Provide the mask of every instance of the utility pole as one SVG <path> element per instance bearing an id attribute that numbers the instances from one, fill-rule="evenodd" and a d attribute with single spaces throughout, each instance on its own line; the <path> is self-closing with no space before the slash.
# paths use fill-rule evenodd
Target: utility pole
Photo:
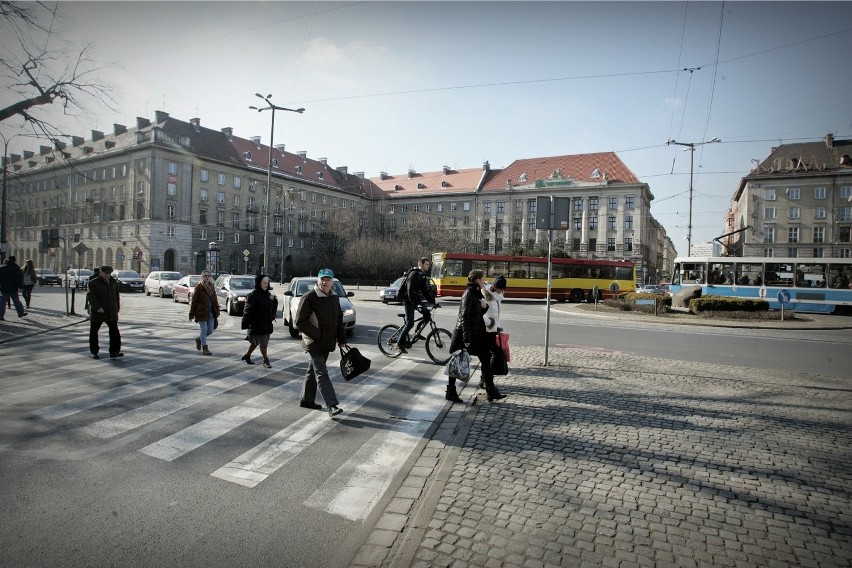
<path id="1" fill-rule="evenodd" d="M 688 246 L 687 256 L 692 256 L 692 221 L 693 199 L 694 152 L 696 147 L 707 144 L 720 142 L 719 138 L 715 137 L 706 141 L 684 143 L 671 139 L 667 141 L 667 145 L 678 145 L 687 147 L 690 152 L 690 168 L 689 199 L 688 228 L 687 234 Z"/>

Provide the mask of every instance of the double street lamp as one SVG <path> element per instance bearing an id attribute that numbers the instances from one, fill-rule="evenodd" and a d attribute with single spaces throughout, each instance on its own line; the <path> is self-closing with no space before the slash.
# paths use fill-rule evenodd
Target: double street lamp
<path id="1" fill-rule="evenodd" d="M 305 108 L 291 109 L 275 105 L 270 100 L 271 94 L 264 96 L 256 92 L 256 96 L 264 101 L 267 106 L 263 107 L 250 106 L 249 108 L 261 112 L 267 110 L 272 110 L 270 138 L 269 145 L 269 153 L 267 177 L 264 219 L 263 265 L 260 272 L 265 274 L 268 263 L 268 243 L 271 183 L 273 159 L 272 155 L 274 134 L 275 114 L 275 110 L 294 112 L 300 114 L 304 112 Z"/>
<path id="2" fill-rule="evenodd" d="M 720 142 L 719 138 L 715 138 L 705 141 L 685 143 L 671 139 L 667 141 L 667 145 L 680 145 L 689 148 L 690 154 L 690 172 L 689 195 L 689 206 L 688 229 L 687 235 L 688 247 L 687 256 L 691 256 L 692 232 L 693 186 L 694 151 L 696 147 L 707 144 Z"/>

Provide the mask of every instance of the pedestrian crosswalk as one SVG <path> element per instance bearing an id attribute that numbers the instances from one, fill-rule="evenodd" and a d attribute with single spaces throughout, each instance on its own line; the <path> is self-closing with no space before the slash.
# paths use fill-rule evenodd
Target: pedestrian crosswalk
<path id="1" fill-rule="evenodd" d="M 336 461 L 327 479 L 318 479 L 302 505 L 353 521 L 366 520 L 445 406 L 443 369 L 415 356 L 389 360 L 367 344 L 358 346 L 373 362 L 370 372 L 349 383 L 343 381 L 332 354 L 328 366 L 345 414 L 332 420 L 327 413 L 298 408 L 307 358 L 296 341 L 278 336 L 269 346 L 274 368 L 246 364 L 238 358 L 247 345 L 236 331 L 216 334 L 210 341 L 215 357 L 199 356 L 187 326 L 159 327 L 155 338 L 145 326 L 124 325 L 122 331 L 127 356 L 119 360 L 86 360 L 80 346 L 86 346 L 87 326 L 39 340 L 50 344 L 48 353 L 36 369 L 26 357 L 7 356 L 4 371 L 16 379 L 0 385 L 0 411 L 7 411 L 50 432 L 63 432 L 61 439 L 39 441 L 38 457 L 53 459 L 83 459 L 107 451 L 130 451 L 168 467 L 183 460 L 213 465 L 205 473 L 219 482 L 249 490 L 265 484 L 287 481 L 282 469 L 303 466 L 303 454 L 334 433 Z M 0 445 L 0 451 L 30 451 L 25 440 L 19 439 L 11 444 Z M 19 351 L 34 348 L 24 340 L 15 346 Z M 272 431 L 269 425 L 281 420 L 289 420 Z M 344 428 L 347 421 L 358 422 L 358 428 Z M 184 468 L 188 475 L 198 475 L 196 468 Z M 72 439 L 76 454 L 65 444 Z"/>

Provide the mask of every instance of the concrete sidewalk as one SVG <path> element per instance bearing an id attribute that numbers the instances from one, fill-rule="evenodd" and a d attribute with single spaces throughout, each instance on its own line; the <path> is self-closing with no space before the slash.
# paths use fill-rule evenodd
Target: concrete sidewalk
<path id="1" fill-rule="evenodd" d="M 71 294 L 69 289 L 67 308 L 64 288 L 36 286 L 33 291 L 30 308 L 26 317 L 19 318 L 13 305 L 11 309 L 7 308 L 4 321 L 0 321 L 0 345 L 14 340 L 80 323 L 88 320 L 88 316 L 83 308 L 85 304 L 85 294 L 81 292 L 75 293 L 75 310 L 76 314 L 68 315 L 71 305 Z"/>
<path id="2" fill-rule="evenodd" d="M 551 349 L 550 365 L 542 368 L 543 350 L 535 348 L 514 349 L 510 375 L 496 381 L 508 398 L 489 404 L 471 382 L 461 395 L 471 403 L 451 406 L 432 434 L 351 565 L 363 567 L 456 566 L 510 567 L 577 566 L 852 566 L 852 379 L 753 371 L 724 365 L 689 365 L 660 359 L 573 349 Z"/>

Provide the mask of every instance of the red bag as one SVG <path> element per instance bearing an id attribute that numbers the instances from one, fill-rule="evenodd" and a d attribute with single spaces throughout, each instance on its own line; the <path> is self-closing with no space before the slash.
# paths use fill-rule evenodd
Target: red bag
<path id="1" fill-rule="evenodd" d="M 498 332 L 496 336 L 497 345 L 500 347 L 504 354 L 506 362 L 511 362 L 509 342 L 509 334 L 502 332 Z"/>

